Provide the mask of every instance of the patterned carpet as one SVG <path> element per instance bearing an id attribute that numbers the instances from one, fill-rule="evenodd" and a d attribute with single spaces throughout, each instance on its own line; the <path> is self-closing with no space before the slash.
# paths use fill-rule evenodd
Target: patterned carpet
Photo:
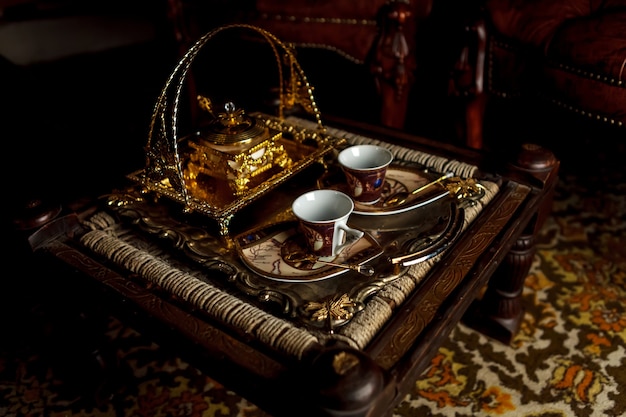
<path id="1" fill-rule="evenodd" d="M 495 415 L 534 416 L 621 416 L 626 414 L 626 230 L 624 222 L 626 214 L 626 183 L 609 181 L 603 193 L 587 188 L 592 182 L 585 184 L 575 176 L 565 176 L 559 183 L 553 211 L 539 238 L 535 260 L 526 282 L 524 296 L 526 312 L 521 331 L 510 346 L 495 343 L 462 325 L 457 326 L 450 338 L 440 349 L 424 377 L 416 382 L 412 392 L 396 410 L 395 416 L 431 415 L 436 416 L 491 416 Z"/>
<path id="2" fill-rule="evenodd" d="M 584 173 L 565 163 L 557 190 L 552 215 L 545 224 L 537 243 L 537 252 L 524 292 L 525 315 L 521 331 L 509 347 L 489 339 L 460 324 L 432 360 L 432 364 L 393 413 L 397 417 L 420 416 L 581 416 L 626 416 L 626 180 L 620 159 L 613 154 L 611 160 L 597 160 L 597 169 Z M 6 324 L 0 349 L 0 416 L 268 416 L 262 410 L 196 370 L 177 356 L 161 349 L 115 319 L 106 316 L 108 331 L 104 338 L 118 357 L 121 371 L 115 376 L 123 385 L 110 386 L 101 383 L 102 371 L 79 351 L 72 350 L 71 338 L 82 334 L 78 322 L 64 328 L 57 323 L 67 323 L 62 299 L 45 298 L 47 287 L 43 285 L 37 302 L 2 311 Z"/>

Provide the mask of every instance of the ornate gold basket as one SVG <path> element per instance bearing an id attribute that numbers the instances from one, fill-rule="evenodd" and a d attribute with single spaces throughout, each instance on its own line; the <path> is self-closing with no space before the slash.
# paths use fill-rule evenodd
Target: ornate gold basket
<path id="1" fill-rule="evenodd" d="M 132 173 L 127 177 L 141 184 L 144 189 L 183 204 L 185 211 L 202 213 L 218 221 L 222 235 L 228 235 L 230 219 L 241 209 L 312 164 L 318 162 L 337 145 L 339 140 L 327 134 L 313 96 L 313 90 L 290 48 L 270 33 L 258 27 L 242 24 L 235 24 L 217 28 L 201 37 L 184 55 L 168 78 L 158 98 L 152 115 L 146 152 L 146 166 L 141 170 Z M 191 135 L 179 137 L 178 128 L 181 95 L 192 64 L 203 47 L 219 33 L 228 30 L 250 31 L 269 44 L 277 65 L 279 86 L 278 115 L 271 115 L 260 112 L 247 114 L 244 109 L 238 109 L 235 103 L 226 103 L 222 112 L 215 109 L 209 98 L 198 96 L 198 106 L 213 118 L 207 126 Z M 297 105 L 316 120 L 317 128 L 313 130 L 290 124 L 285 120 L 284 111 Z"/>

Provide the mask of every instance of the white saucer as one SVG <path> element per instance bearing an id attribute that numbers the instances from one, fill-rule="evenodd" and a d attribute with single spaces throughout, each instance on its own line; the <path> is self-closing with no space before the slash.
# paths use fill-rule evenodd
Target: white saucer
<path id="1" fill-rule="evenodd" d="M 311 282 L 331 278 L 346 273 L 349 269 L 328 265 L 322 262 L 311 261 L 307 260 L 293 261 L 289 260 L 289 254 L 306 252 L 303 236 L 299 233 L 297 221 L 288 221 L 251 231 L 235 237 L 235 244 L 241 260 L 254 272 L 269 279 L 284 282 Z M 322 261 L 344 264 L 346 263 L 362 265 L 379 256 L 383 251 L 380 245 L 367 232 L 364 236 L 351 245 L 347 247 L 337 256 L 318 258 Z"/>

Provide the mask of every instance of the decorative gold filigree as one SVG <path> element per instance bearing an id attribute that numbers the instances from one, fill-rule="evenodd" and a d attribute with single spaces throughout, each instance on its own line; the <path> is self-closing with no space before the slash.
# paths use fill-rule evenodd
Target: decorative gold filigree
<path id="1" fill-rule="evenodd" d="M 283 169 L 291 167 L 293 163 L 281 142 L 282 132 L 266 127 L 256 119 L 246 115 L 244 110 L 237 108 L 233 102 L 226 103 L 224 112 L 214 113 L 212 104 L 210 99 L 199 95 L 197 97 L 200 108 L 206 110 L 214 117 L 205 132 L 199 132 L 196 137 L 189 139 L 188 144 L 190 151 L 188 157 L 189 161 L 185 166 L 185 178 L 186 186 L 197 196 L 203 196 L 202 185 L 197 183 L 198 174 L 202 174 L 227 181 L 235 195 L 240 195 L 248 191 L 248 186 L 251 181 L 275 167 Z"/>
<path id="2" fill-rule="evenodd" d="M 331 334 L 335 324 L 347 322 L 353 317 L 357 304 L 346 293 L 340 296 L 327 299 L 321 302 L 311 301 L 304 305 L 304 310 L 305 314 L 308 314 L 311 321 L 321 322 L 325 321 L 328 325 L 329 330 Z"/>
<path id="3" fill-rule="evenodd" d="M 473 202 L 481 198 L 485 194 L 485 189 L 483 185 L 477 182 L 475 178 L 468 178 L 464 179 L 460 177 L 453 177 L 445 182 L 445 186 L 451 195 L 455 196 L 460 201 L 466 201 Z"/>

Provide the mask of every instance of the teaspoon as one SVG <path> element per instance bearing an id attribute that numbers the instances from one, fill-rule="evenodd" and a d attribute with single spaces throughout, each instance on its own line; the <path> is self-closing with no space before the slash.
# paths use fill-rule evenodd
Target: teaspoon
<path id="1" fill-rule="evenodd" d="M 437 179 L 418 188 L 410 192 L 411 193 L 402 191 L 394 194 L 387 198 L 383 204 L 384 207 L 397 206 L 403 204 L 407 199 L 410 195 L 415 195 L 432 186 L 440 182 L 453 176 L 453 172 L 448 172 L 442 176 Z"/>
<path id="2" fill-rule="evenodd" d="M 374 268 L 368 265 L 350 264 L 343 264 L 331 262 L 320 260 L 317 256 L 310 254 L 297 254 L 291 254 L 287 256 L 287 260 L 293 262 L 310 261 L 308 262 L 321 263 L 327 265 L 353 270 L 363 275 L 368 276 L 373 276 L 375 272 Z"/>

